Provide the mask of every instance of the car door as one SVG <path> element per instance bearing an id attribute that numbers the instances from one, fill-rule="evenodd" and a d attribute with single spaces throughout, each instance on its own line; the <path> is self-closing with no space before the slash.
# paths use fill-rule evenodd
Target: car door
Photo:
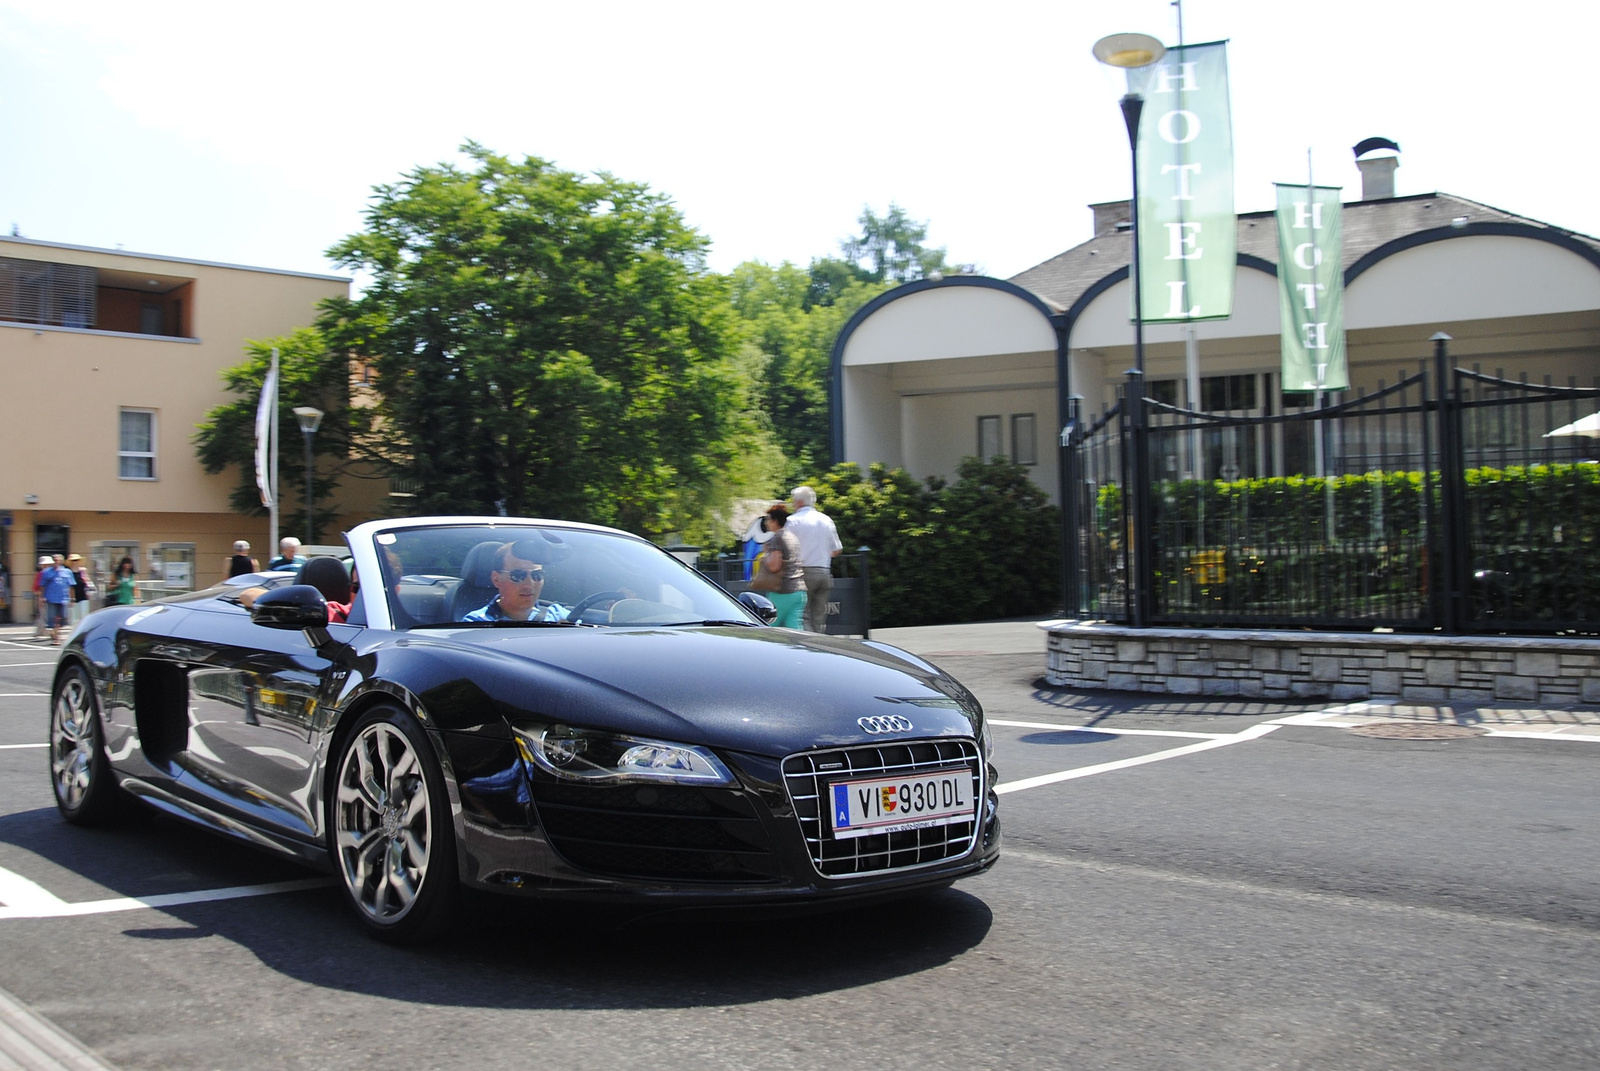
<path id="1" fill-rule="evenodd" d="M 346 650 L 334 642 L 319 651 L 302 632 L 264 628 L 253 623 L 243 609 L 230 607 L 215 613 L 195 613 L 200 634 L 190 635 L 191 644 L 202 656 L 188 662 L 188 741 L 175 760 L 181 771 L 179 789 L 209 806 L 223 808 L 253 823 L 304 840 L 321 836 L 318 738 L 329 714 L 327 701 L 338 696 L 349 669 L 324 655 Z M 343 634 L 355 631 L 343 626 L 333 626 Z"/>

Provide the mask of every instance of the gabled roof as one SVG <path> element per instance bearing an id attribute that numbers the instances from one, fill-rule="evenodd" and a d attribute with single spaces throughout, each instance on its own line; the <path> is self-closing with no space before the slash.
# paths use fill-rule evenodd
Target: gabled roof
<path id="1" fill-rule="evenodd" d="M 1342 265 L 1347 270 L 1362 257 L 1396 239 L 1412 234 L 1448 227 L 1462 217 L 1467 224 L 1491 223 L 1514 224 L 1549 231 L 1595 250 L 1600 256 L 1600 240 L 1451 194 L 1433 193 L 1345 203 L 1342 211 L 1343 245 Z M 1069 309 L 1091 286 L 1130 263 L 1130 231 L 1123 229 L 1101 234 L 1013 277 L 1009 281 L 1034 293 L 1059 310 Z M 1237 220 L 1237 252 L 1274 264 L 1278 259 L 1276 215 L 1271 210 L 1241 214 Z"/>

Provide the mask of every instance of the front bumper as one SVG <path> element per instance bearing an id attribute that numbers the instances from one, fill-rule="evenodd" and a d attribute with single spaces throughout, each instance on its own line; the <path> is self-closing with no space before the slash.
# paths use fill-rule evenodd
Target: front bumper
<path id="1" fill-rule="evenodd" d="M 974 742 L 966 740 L 979 794 L 978 815 L 958 852 L 901 851 L 920 834 L 884 834 L 882 848 L 896 837 L 896 865 L 843 874 L 828 856 L 827 836 L 819 831 L 814 802 L 808 805 L 779 760 L 747 754 L 723 754 L 739 784 L 714 788 L 640 784 L 578 785 L 558 782 L 525 764 L 510 743 L 473 734 L 440 733 L 438 739 L 450 770 L 462 880 L 466 885 L 495 892 L 612 901 L 666 900 L 780 903 L 849 901 L 939 887 L 988 869 L 999 858 L 1000 826 L 993 770 L 981 762 Z M 940 749 L 936 762 L 950 763 L 950 741 L 901 745 Z M 952 839 L 930 833 L 922 840 Z"/>

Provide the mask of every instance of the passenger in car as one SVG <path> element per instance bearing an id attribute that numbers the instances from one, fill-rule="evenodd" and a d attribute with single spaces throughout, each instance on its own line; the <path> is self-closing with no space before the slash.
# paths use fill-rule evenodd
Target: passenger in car
<path id="1" fill-rule="evenodd" d="M 506 620 L 541 621 L 565 621 L 570 611 L 567 607 L 540 599 L 545 577 L 541 545 L 530 540 L 504 543 L 494 555 L 495 565 L 490 574 L 490 581 L 497 593 L 488 604 L 465 615 L 463 622 L 490 622 Z"/>

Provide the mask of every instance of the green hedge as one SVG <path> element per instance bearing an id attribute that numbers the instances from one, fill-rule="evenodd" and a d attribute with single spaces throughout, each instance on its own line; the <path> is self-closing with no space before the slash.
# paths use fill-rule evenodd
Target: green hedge
<path id="1" fill-rule="evenodd" d="M 819 494 L 819 507 L 835 521 L 847 553 L 862 545 L 870 548 L 872 627 L 888 627 L 973 621 L 1048 613 L 1060 607 L 1060 514 L 1022 466 L 1002 457 L 985 462 L 970 457 L 962 460 L 954 484 L 931 478 L 925 485 L 902 469 L 874 464 L 864 476 L 855 464 L 840 464 L 813 485 Z"/>
<path id="2" fill-rule="evenodd" d="M 1422 611 L 1428 585 L 1427 486 L 1421 472 L 1378 472 L 1340 477 L 1283 477 L 1221 481 L 1165 481 L 1154 484 L 1151 501 L 1158 594 L 1165 609 L 1185 612 L 1288 613 L 1321 616 L 1405 616 Z M 1528 622 L 1600 620 L 1600 467 L 1591 463 L 1469 468 L 1466 478 L 1468 573 L 1487 571 L 1491 576 L 1470 581 L 1468 616 Z M 1120 546 L 1121 488 L 1101 487 L 1094 512 L 1098 535 L 1111 548 Z M 1199 565 L 1198 552 L 1225 550 L 1227 583 L 1202 583 L 1212 573 Z M 1434 483 L 1434 517 L 1443 519 L 1438 486 Z"/>

